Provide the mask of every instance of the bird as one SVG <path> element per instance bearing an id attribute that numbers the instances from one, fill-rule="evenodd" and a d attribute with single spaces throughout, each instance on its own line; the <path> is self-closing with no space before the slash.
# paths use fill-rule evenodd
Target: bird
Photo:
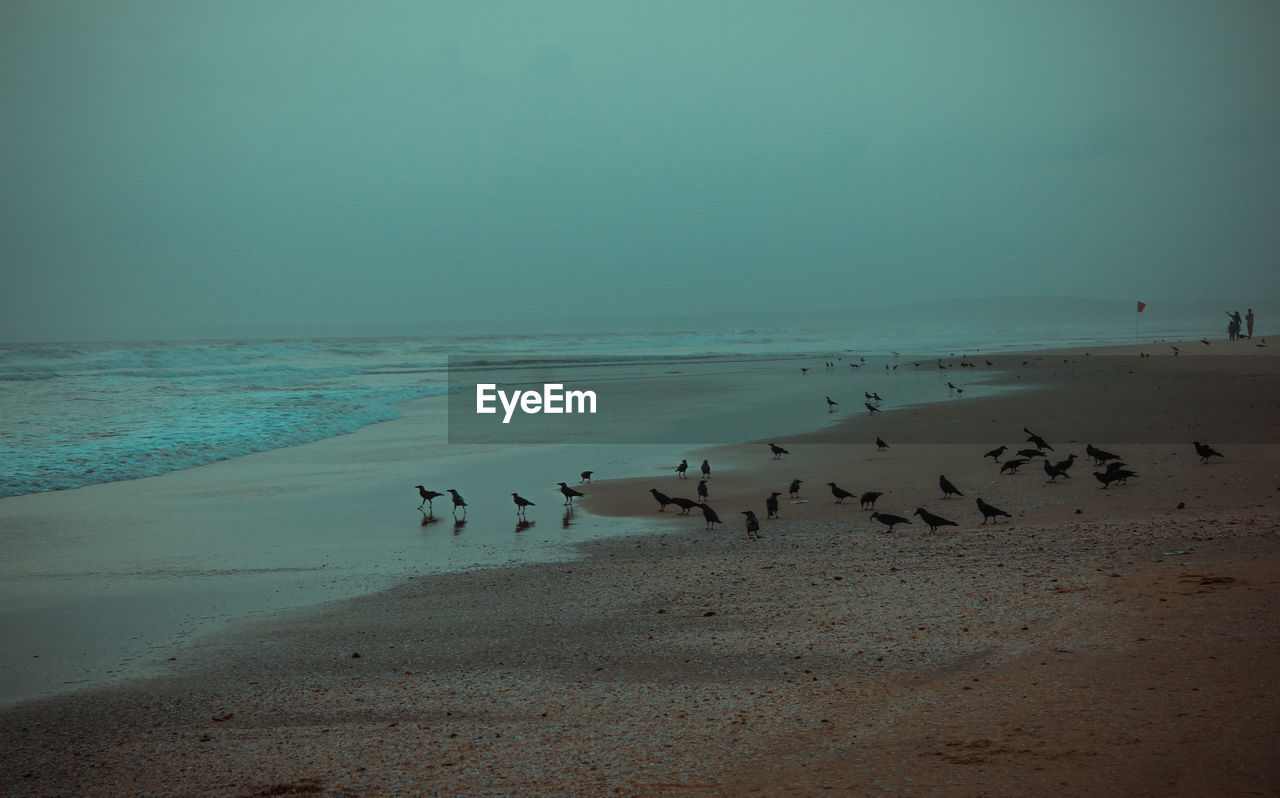
<path id="1" fill-rule="evenodd" d="M 808 368 L 806 367 L 801 367 L 802 375 L 807 375 Z"/>
<path id="2" fill-rule="evenodd" d="M 708 492 L 706 483 L 706 479 L 700 481 L 697 487 L 697 495 L 700 501 L 708 498 Z"/>
<path id="3" fill-rule="evenodd" d="M 839 487 L 833 482 L 829 482 L 828 485 L 830 486 L 832 494 L 836 497 L 837 501 L 834 503 L 842 503 L 845 498 L 849 498 L 853 496 L 853 494 Z"/>
<path id="4" fill-rule="evenodd" d="M 872 398 L 877 404 L 883 401 L 879 394 L 876 392 L 872 392 Z"/>
<path id="5" fill-rule="evenodd" d="M 828 404 L 829 408 L 829 412 L 834 412 L 835 407 L 837 407 L 838 403 L 834 401 L 827 395 L 825 398 Z"/>
<path id="6" fill-rule="evenodd" d="M 1053 465 L 1059 476 L 1070 478 L 1066 472 L 1073 464 L 1076 456 L 1073 452 L 1065 459 L 1053 464 Z"/>
<path id="7" fill-rule="evenodd" d="M 433 513 L 432 500 L 445 494 L 428 490 L 421 485 L 415 485 L 422 499 L 422 501 L 419 506 L 419 510 L 424 502 Z"/>
<path id="8" fill-rule="evenodd" d="M 453 510 L 455 517 L 459 507 L 463 507 L 464 516 L 465 518 L 467 504 L 461 495 L 454 489 L 448 489 L 448 492 L 452 495 Z"/>
<path id="9" fill-rule="evenodd" d="M 864 396 L 867 401 L 871 401 L 873 397 L 872 397 L 871 393 L 867 392 L 864 391 Z"/>
<path id="10" fill-rule="evenodd" d="M 873 405 L 869 403 L 863 402 L 871 414 L 872 413 L 881 412 L 878 408 Z"/>
<path id="11" fill-rule="evenodd" d="M 1037 448 L 1053 451 L 1053 447 L 1046 443 L 1043 438 L 1024 427 L 1024 430 L 1028 435 L 1027 441 L 1034 443 Z"/>
<path id="12" fill-rule="evenodd" d="M 569 488 L 565 482 L 558 483 L 561 492 L 565 497 L 565 504 L 567 505 L 572 503 L 573 498 L 583 496 L 583 494 L 570 487 Z"/>
<path id="13" fill-rule="evenodd" d="M 958 496 L 963 496 L 964 494 L 955 487 L 944 475 L 939 475 L 939 485 L 944 494 L 943 498 L 945 499 L 954 494 Z"/>
<path id="14" fill-rule="evenodd" d="M 709 464 L 708 460 L 704 459 L 701 465 L 701 471 L 704 479 L 709 479 L 711 474 L 711 468 Z"/>
<path id="15" fill-rule="evenodd" d="M 1013 459 L 1005 462 L 1000 469 L 1000 473 L 1008 472 L 1013 474 L 1017 474 L 1017 469 L 1029 461 L 1025 459 Z"/>
<path id="16" fill-rule="evenodd" d="M 878 450 L 882 451 L 890 447 L 883 439 L 877 436 L 876 443 Z"/>
<path id="17" fill-rule="evenodd" d="M 718 515 L 710 506 L 705 503 L 699 503 L 698 506 L 700 506 L 703 512 L 704 518 L 707 522 L 706 529 L 712 529 L 714 524 L 721 523 L 721 521 Z"/>
<path id="18" fill-rule="evenodd" d="M 1102 484 L 1102 488 L 1106 490 L 1112 482 L 1119 482 L 1123 485 L 1123 480 L 1120 474 L 1129 474 L 1133 473 L 1120 470 L 1115 471 L 1099 472 L 1092 472 L 1096 479 Z"/>
<path id="19" fill-rule="evenodd" d="M 907 519 L 896 515 L 873 512 L 870 518 L 888 526 L 888 531 L 891 532 L 894 526 L 901 523 L 910 524 L 912 523 Z"/>
<path id="20" fill-rule="evenodd" d="M 1126 467 L 1126 464 L 1120 461 L 1112 461 L 1107 463 L 1106 468 L 1107 472 L 1114 471 L 1122 469 Z"/>
<path id="21" fill-rule="evenodd" d="M 999 457 L 1006 451 L 1007 447 L 1003 445 L 991 450 L 984 454 L 984 457 L 992 457 L 995 462 L 999 463 Z"/>
<path id="22" fill-rule="evenodd" d="M 976 503 L 984 518 L 983 524 L 986 524 L 988 520 L 992 520 L 999 516 L 1009 517 L 1012 518 L 1010 514 L 985 502 L 982 498 L 977 498 Z"/>
<path id="23" fill-rule="evenodd" d="M 860 497 L 860 507 L 863 509 L 874 509 L 875 502 L 880 496 L 884 495 L 883 492 L 871 491 L 866 491 Z"/>
<path id="24" fill-rule="evenodd" d="M 931 532 L 935 532 L 939 526 L 957 526 L 956 522 L 943 518 L 928 511 L 921 507 L 918 507 L 913 514 L 920 517 L 925 524 L 929 526 Z"/>
<path id="25" fill-rule="evenodd" d="M 517 508 L 517 515 L 523 515 L 527 506 L 536 506 L 535 503 L 521 497 L 516 493 L 512 493 L 513 501 Z"/>
<path id="26" fill-rule="evenodd" d="M 686 478 L 686 473 L 688 466 L 687 459 L 682 459 L 681 463 L 675 468 L 679 478 Z"/>
<path id="27" fill-rule="evenodd" d="M 1086 454 L 1094 460 L 1095 464 L 1100 465 L 1108 460 L 1119 459 L 1119 456 L 1108 452 L 1099 448 L 1092 446 L 1092 444 L 1086 444 Z"/>
<path id="28" fill-rule="evenodd" d="M 1037 457 L 1044 457 L 1046 453 L 1038 449 L 1034 449 L 1028 448 L 1019 450 L 1016 452 L 1017 456 L 1029 459 Z"/>
<path id="29" fill-rule="evenodd" d="M 798 479 L 794 479 L 789 486 L 789 494 L 792 499 L 798 498 L 799 486 L 802 484 L 802 480 Z"/>
<path id="30" fill-rule="evenodd" d="M 660 505 L 660 512 L 664 512 L 667 505 L 672 503 L 672 498 L 660 492 L 656 489 L 650 489 L 650 492 Z"/>
<path id="31" fill-rule="evenodd" d="M 1048 477 L 1049 477 L 1048 482 L 1055 483 L 1058 476 L 1064 476 L 1055 465 L 1050 463 L 1047 459 L 1043 461 L 1043 469 Z"/>
<path id="32" fill-rule="evenodd" d="M 746 516 L 745 526 L 746 524 L 746 532 L 749 539 L 758 538 L 759 527 L 758 520 L 753 511 L 749 510 L 741 512 Z"/>
<path id="33" fill-rule="evenodd" d="M 1221 453 L 1217 451 L 1210 446 L 1195 440 L 1194 445 L 1196 453 L 1200 456 L 1202 463 L 1207 463 L 1210 457 L 1214 456 L 1223 457 Z"/>
<path id="34" fill-rule="evenodd" d="M 594 472 L 592 471 L 583 471 L 580 475 L 581 479 L 579 485 L 584 483 L 591 484 L 591 477 Z"/>
<path id="35" fill-rule="evenodd" d="M 691 508 L 699 505 L 699 503 L 691 500 L 680 497 L 671 497 L 671 502 L 682 508 L 680 515 L 688 515 Z"/>
<path id="36" fill-rule="evenodd" d="M 782 455 L 789 454 L 788 450 L 773 443 L 769 444 L 774 459 L 781 459 Z"/>
<path id="37" fill-rule="evenodd" d="M 779 507 L 778 498 L 781 494 L 778 492 L 773 492 L 766 500 L 767 518 L 776 518 L 777 516 Z"/>

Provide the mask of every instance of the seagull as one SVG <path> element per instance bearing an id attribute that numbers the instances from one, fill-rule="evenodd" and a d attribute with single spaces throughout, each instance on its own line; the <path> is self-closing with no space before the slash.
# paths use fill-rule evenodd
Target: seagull
<path id="1" fill-rule="evenodd" d="M 1210 457 L 1214 456 L 1223 457 L 1223 455 L 1208 445 L 1195 441 L 1194 445 L 1196 453 L 1200 456 L 1202 463 L 1208 463 Z"/>
<path id="2" fill-rule="evenodd" d="M 870 518 L 884 524 L 889 527 L 888 531 L 892 532 L 893 527 L 898 524 L 912 524 L 908 519 L 896 515 L 873 512 Z"/>
<path id="3" fill-rule="evenodd" d="M 421 485 L 415 485 L 423 501 L 419 504 L 419 510 L 424 502 L 429 507 L 429 511 L 433 512 L 432 503 L 433 499 L 444 495 L 443 493 L 427 490 Z"/>
<path id="4" fill-rule="evenodd" d="M 512 493 L 513 501 L 517 508 L 517 514 L 522 516 L 525 512 L 525 508 L 529 506 L 536 506 L 535 503 L 521 497 L 516 493 Z"/>
<path id="5" fill-rule="evenodd" d="M 558 483 L 561 492 L 566 498 L 565 504 L 568 505 L 572 503 L 573 498 L 583 496 L 583 494 L 570 487 L 569 488 L 565 482 Z"/>
<path id="6" fill-rule="evenodd" d="M 863 493 L 860 498 L 860 507 L 863 509 L 874 509 L 875 502 L 880 496 L 884 495 L 883 492 L 871 491 Z"/>
<path id="7" fill-rule="evenodd" d="M 746 532 L 749 539 L 759 538 L 759 527 L 758 520 L 753 511 L 749 510 L 741 512 L 746 516 Z"/>
<path id="8" fill-rule="evenodd" d="M 945 499 L 954 494 L 958 496 L 963 496 L 964 494 L 957 489 L 944 475 L 939 475 L 939 485 L 944 494 L 943 498 Z"/>
<path id="9" fill-rule="evenodd" d="M 663 512 L 668 504 L 672 503 L 672 499 L 668 496 L 660 492 L 656 489 L 650 489 L 650 492 L 660 505 L 660 512 Z"/>
<path id="10" fill-rule="evenodd" d="M 956 522 L 951 521 L 936 515 L 919 506 L 913 514 L 920 517 L 925 524 L 929 526 L 931 532 L 935 532 L 939 526 L 957 526 Z"/>
<path id="11" fill-rule="evenodd" d="M 837 501 L 834 503 L 842 503 L 844 499 L 852 497 L 853 494 L 839 487 L 833 482 L 829 482 L 828 485 L 830 486 L 832 494 L 836 497 Z"/>
<path id="12" fill-rule="evenodd" d="M 789 454 L 788 450 L 773 443 L 769 444 L 773 455 L 773 459 L 781 459 L 782 455 Z"/>
<path id="13" fill-rule="evenodd" d="M 977 498 L 976 502 L 978 507 L 984 518 L 983 524 L 985 525 L 988 521 L 1000 516 L 1008 517 L 1012 518 L 1010 514 L 1002 510 L 987 503 L 982 498 Z"/>

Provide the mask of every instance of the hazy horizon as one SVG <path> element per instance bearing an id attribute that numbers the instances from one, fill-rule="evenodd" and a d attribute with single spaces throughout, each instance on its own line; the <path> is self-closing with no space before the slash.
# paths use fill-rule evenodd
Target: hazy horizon
<path id="1" fill-rule="evenodd" d="M 742 314 L 744 327 L 767 327 L 771 319 L 980 297 L 1054 297 L 1259 310 L 1264 329 L 1280 299 L 1276 270 L 1280 241 L 1280 99 L 1272 84 L 1280 69 L 1280 8 L 1271 3 L 804 3 L 316 3 L 162 4 L 122 0 L 100 4 L 8 2 L 0 10 L 0 263 L 0 341 L 234 337 L 271 329 L 306 334 L 446 329 L 503 331 L 567 319 L 616 319 L 622 326 L 674 316 Z"/>

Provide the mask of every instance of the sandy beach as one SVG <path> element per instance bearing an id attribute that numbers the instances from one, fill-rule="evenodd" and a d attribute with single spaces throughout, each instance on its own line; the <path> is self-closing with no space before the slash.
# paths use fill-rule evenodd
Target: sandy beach
<path id="1" fill-rule="evenodd" d="M 1166 346 L 998 357 L 992 380 L 1026 390 L 869 413 L 850 398 L 833 427 L 776 441 L 790 452 L 776 461 L 762 442 L 669 452 L 669 462 L 711 460 L 710 501 L 726 523 L 708 532 L 700 514 L 659 513 L 648 489 L 692 497 L 698 479 L 680 480 L 665 465 L 650 478 L 602 480 L 588 487 L 580 516 L 601 524 L 646 522 L 643 535 L 583 542 L 579 560 L 418 576 L 377 594 L 245 620 L 171 650 L 150 675 L 20 704 L 0 714 L 0 793 L 7 795 L 596 795 L 784 794 L 1097 795 L 1267 795 L 1278 791 L 1280 603 L 1280 362 L 1264 348 L 1201 355 L 1173 357 Z M 1024 447 L 1024 426 L 1046 437 L 1058 456 L 1079 455 L 1068 476 L 1048 484 L 1038 459 L 1011 476 L 981 454 L 994 446 Z M 1103 489 L 1084 453 L 1086 442 L 1118 453 L 1138 477 Z M 833 481 L 852 492 L 881 491 L 875 510 L 912 519 L 889 532 L 853 499 L 837 505 L 825 483 Z M 932 533 L 912 513 L 919 506 L 957 522 Z M 746 539 L 740 509 L 761 515 L 761 540 Z M 977 497 L 1012 515 L 983 525 Z M 1190 442 L 1212 443 L 1224 456 L 1202 464 Z M 764 497 L 783 493 L 779 519 L 764 519 Z M 948 476 L 965 495 L 943 499 L 938 474 Z M 800 478 L 802 504 L 787 499 L 787 484 Z"/>

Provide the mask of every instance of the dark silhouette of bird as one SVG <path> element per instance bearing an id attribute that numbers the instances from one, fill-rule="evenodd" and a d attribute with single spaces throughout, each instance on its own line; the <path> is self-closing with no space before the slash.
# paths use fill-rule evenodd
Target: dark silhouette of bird
<path id="1" fill-rule="evenodd" d="M 789 494 L 792 499 L 798 498 L 799 487 L 802 483 L 802 480 L 794 479 L 789 486 Z"/>
<path id="2" fill-rule="evenodd" d="M 877 436 L 876 441 L 876 445 L 878 450 L 882 451 L 890 448 L 888 444 L 881 438 Z"/>
<path id="3" fill-rule="evenodd" d="M 779 506 L 778 498 L 781 494 L 778 492 L 773 492 L 766 500 L 767 518 L 777 518 Z"/>
<path id="4" fill-rule="evenodd" d="M 1033 443 L 1039 449 L 1053 451 L 1053 447 L 1046 443 L 1043 438 L 1024 427 L 1024 430 L 1028 435 L 1027 441 Z"/>
<path id="5" fill-rule="evenodd" d="M 881 403 L 883 400 L 877 392 L 872 392 L 872 399 L 877 403 Z"/>
<path id="6" fill-rule="evenodd" d="M 704 479 L 709 479 L 711 474 L 711 468 L 708 461 L 705 458 L 701 465 L 701 472 Z"/>
<path id="7" fill-rule="evenodd" d="M 1109 472 L 1118 470 L 1126 468 L 1126 464 L 1120 461 L 1112 461 L 1107 463 L 1106 467 L 1106 471 Z"/>
<path id="8" fill-rule="evenodd" d="M 1019 450 L 1015 453 L 1020 457 L 1031 459 L 1037 457 L 1046 457 L 1045 452 L 1038 449 L 1032 449 L 1028 448 Z"/>
<path id="9" fill-rule="evenodd" d="M 748 539 L 758 538 L 759 527 L 758 520 L 753 511 L 749 510 L 740 512 L 746 516 L 745 523 L 746 531 Z"/>
<path id="10" fill-rule="evenodd" d="M 561 492 L 565 497 L 565 504 L 567 505 L 572 503 L 573 498 L 583 496 L 583 494 L 570 487 L 569 488 L 565 482 L 558 483 Z"/>
<path id="11" fill-rule="evenodd" d="M 529 506 L 536 506 L 535 503 L 521 497 L 516 493 L 511 493 L 513 501 L 517 508 L 517 514 L 522 516 L 525 512 L 525 509 Z"/>
<path id="12" fill-rule="evenodd" d="M 781 459 L 782 455 L 789 454 L 788 450 L 773 443 L 769 444 L 774 459 Z"/>
<path id="13" fill-rule="evenodd" d="M 884 495 L 883 492 L 873 491 L 866 491 L 860 497 L 860 507 L 863 509 L 874 509 L 875 502 L 880 496 Z"/>
<path id="14" fill-rule="evenodd" d="M 455 517 L 459 507 L 463 508 L 464 515 L 465 517 L 467 504 L 460 494 L 454 489 L 448 489 L 448 492 L 451 494 L 453 506 L 453 510 Z"/>
<path id="15" fill-rule="evenodd" d="M 983 524 L 986 524 L 988 520 L 992 520 L 1000 516 L 1008 517 L 1012 518 L 1010 514 L 985 502 L 982 498 L 977 498 L 976 503 L 984 518 Z"/>
<path id="16" fill-rule="evenodd" d="M 687 461 L 682 459 L 681 463 L 675 468 L 679 478 L 685 478 L 688 476 L 686 474 L 688 466 Z"/>
<path id="17" fill-rule="evenodd" d="M 1108 488 L 1111 483 L 1115 482 L 1121 484 L 1126 484 L 1128 476 L 1138 476 L 1134 473 L 1123 469 L 1118 469 L 1114 471 L 1098 472 L 1092 472 L 1096 479 L 1101 483 L 1103 489 Z"/>
<path id="18" fill-rule="evenodd" d="M 1059 476 L 1070 478 L 1069 474 L 1066 473 L 1072 466 L 1076 457 L 1074 453 L 1068 455 L 1065 459 L 1053 464 L 1053 465 Z"/>
<path id="19" fill-rule="evenodd" d="M 1221 453 L 1217 451 L 1210 446 L 1195 440 L 1194 445 L 1196 453 L 1200 456 L 1202 463 L 1208 463 L 1210 457 L 1214 456 L 1223 457 Z"/>
<path id="20" fill-rule="evenodd" d="M 833 482 L 829 482 L 828 485 L 830 486 L 832 494 L 836 497 L 837 501 L 834 503 L 842 503 L 844 499 L 852 497 L 853 494 L 839 487 Z"/>
<path id="21" fill-rule="evenodd" d="M 591 477 L 594 472 L 592 471 L 583 471 L 580 475 L 580 484 L 586 483 L 589 484 L 591 483 Z"/>
<path id="22" fill-rule="evenodd" d="M 920 517 L 925 524 L 929 526 L 931 532 L 935 532 L 939 526 L 957 526 L 956 522 L 951 521 L 934 514 L 919 506 L 912 515 Z"/>
<path id="23" fill-rule="evenodd" d="M 838 403 L 834 401 L 827 395 L 825 398 L 828 404 L 829 408 L 829 412 L 834 412 L 835 407 L 837 407 Z"/>
<path id="24" fill-rule="evenodd" d="M 1049 477 L 1048 482 L 1055 483 L 1058 476 L 1063 476 L 1056 466 L 1047 460 L 1043 460 L 1043 469 L 1047 476 Z"/>
<path id="25" fill-rule="evenodd" d="M 1018 468 L 1030 461 L 1019 458 L 1006 461 L 1000 468 L 1000 473 L 1005 473 L 1006 471 L 1016 475 Z"/>
<path id="26" fill-rule="evenodd" d="M 706 523 L 706 529 L 712 529 L 714 524 L 721 523 L 721 521 L 718 515 L 710 506 L 705 503 L 700 503 L 697 505 L 701 507 Z"/>
<path id="27" fill-rule="evenodd" d="M 801 367 L 802 375 L 807 375 L 808 368 L 806 367 Z"/>
<path id="28" fill-rule="evenodd" d="M 671 502 L 682 508 L 680 515 L 688 515 L 691 508 L 699 505 L 698 502 L 680 497 L 671 497 Z"/>
<path id="29" fill-rule="evenodd" d="M 650 489 L 650 492 L 660 505 L 660 512 L 664 512 L 667 505 L 672 503 L 672 498 L 660 492 L 656 489 Z"/>
<path id="30" fill-rule="evenodd" d="M 1006 451 L 1007 447 L 1003 445 L 991 450 L 984 454 L 984 457 L 992 457 L 994 461 L 998 463 L 1001 455 Z"/>
<path id="31" fill-rule="evenodd" d="M 697 487 L 697 495 L 700 500 L 704 500 L 709 497 L 706 483 L 706 479 L 700 481 Z"/>
<path id="32" fill-rule="evenodd" d="M 1095 464 L 1100 465 L 1109 460 L 1115 460 L 1120 459 L 1119 456 L 1093 446 L 1090 444 L 1086 444 L 1086 454 L 1094 460 Z"/>
<path id="33" fill-rule="evenodd" d="M 898 524 L 912 524 L 908 519 L 896 515 L 873 512 L 869 518 L 884 524 L 888 527 L 888 531 L 892 532 L 893 527 Z"/>
<path id="34" fill-rule="evenodd" d="M 866 401 L 871 401 L 873 397 L 872 397 L 871 393 L 867 392 L 864 391 L 864 397 Z"/>
<path id="35" fill-rule="evenodd" d="M 444 495 L 443 493 L 427 490 L 421 485 L 415 485 L 422 499 L 418 509 L 421 509 L 422 504 L 428 504 L 429 510 L 433 511 L 432 505 L 433 499 Z"/>
<path id="36" fill-rule="evenodd" d="M 953 494 L 959 496 L 965 495 L 955 487 L 944 475 L 939 475 L 939 485 L 944 494 L 943 499 L 949 498 Z"/>
<path id="37" fill-rule="evenodd" d="M 869 403 L 864 402 L 864 406 L 866 406 L 870 413 L 882 412 L 878 408 L 873 405 Z"/>

